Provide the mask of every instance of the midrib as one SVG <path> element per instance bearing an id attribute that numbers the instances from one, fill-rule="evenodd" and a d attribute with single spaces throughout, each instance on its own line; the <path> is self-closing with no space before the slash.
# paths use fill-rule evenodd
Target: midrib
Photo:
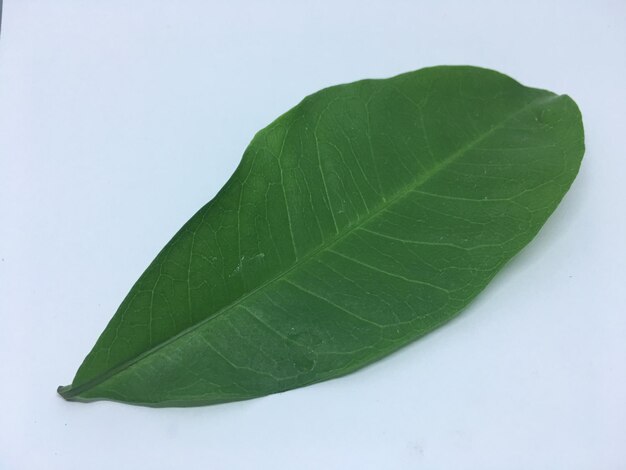
<path id="1" fill-rule="evenodd" d="M 75 387 L 71 385 L 63 387 L 59 387 L 58 391 L 64 398 L 69 399 L 100 384 L 181 338 L 201 328 L 214 319 L 222 315 L 262 290 L 285 277 L 291 272 L 320 253 L 331 248 L 347 237 L 355 230 L 365 225 L 416 189 L 417 189 L 469 151 L 474 147 L 504 127 L 506 123 L 539 103 L 544 103 L 558 98 L 560 95 L 548 95 L 531 101 L 504 119 L 484 133 L 457 150 L 426 172 L 412 184 L 401 189 L 397 194 L 383 202 L 374 210 L 370 212 L 357 223 L 347 227 L 345 231 L 339 234 L 295 262 L 291 267 L 268 280 L 249 292 L 241 296 L 212 315 L 182 331 L 170 338 L 127 361 L 86 382 Z"/>

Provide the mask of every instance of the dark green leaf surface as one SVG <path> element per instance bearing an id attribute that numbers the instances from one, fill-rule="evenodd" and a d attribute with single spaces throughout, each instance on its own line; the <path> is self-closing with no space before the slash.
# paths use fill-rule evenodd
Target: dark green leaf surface
<path id="1" fill-rule="evenodd" d="M 584 150 L 582 121 L 577 106 L 569 97 L 526 87 L 497 72 L 471 67 L 433 67 L 383 80 L 368 80 L 332 87 L 311 95 L 255 136 L 236 171 L 218 195 L 184 225 L 138 280 L 68 386 L 58 389 L 66 399 L 85 401 L 105 399 L 155 406 L 192 406 L 252 398 L 340 376 L 372 362 L 427 333 L 455 316 L 483 289 L 502 266 L 534 237 L 575 179 Z"/>

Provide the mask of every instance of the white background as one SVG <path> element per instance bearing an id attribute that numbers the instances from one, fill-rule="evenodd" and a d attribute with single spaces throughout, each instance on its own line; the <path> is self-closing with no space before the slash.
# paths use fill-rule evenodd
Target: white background
<path id="1" fill-rule="evenodd" d="M 626 2 L 606 1 L 330 1 L 55 1 L 5 0 L 0 49 L 0 469 L 93 469 L 626 469 L 626 170 Z M 104 402 L 86 405 L 66 402 L 56 395 L 56 385 L 67 384 L 133 282 L 178 228 L 225 183 L 254 133 L 310 93 L 329 85 L 369 77 L 384 77 L 435 64 L 473 64 L 497 69 L 529 85 L 572 95 L 584 116 L 587 151 L 578 180 L 540 234 L 458 319 L 398 353 L 348 377 L 252 401 L 193 409 L 151 409 Z"/>

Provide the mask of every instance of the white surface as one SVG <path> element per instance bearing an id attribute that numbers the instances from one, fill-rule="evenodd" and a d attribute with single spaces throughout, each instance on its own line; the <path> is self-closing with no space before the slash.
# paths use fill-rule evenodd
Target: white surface
<path id="1" fill-rule="evenodd" d="M 392 469 L 626 469 L 626 248 L 626 120 L 626 4 L 622 1 L 573 2 L 349 1 L 314 2 L 42 1 L 6 0 L 0 44 L 0 469 Z M 151 409 L 104 402 L 86 405 L 66 402 L 56 395 L 56 385 L 67 383 L 133 282 L 176 230 L 222 186 L 254 133 L 310 93 L 328 85 L 369 77 L 384 77 L 429 65 L 462 63 L 496 68 L 529 85 L 572 95 L 583 112 L 588 150 L 575 185 L 537 239 L 509 265 L 459 319 L 396 354 L 349 377 L 253 401 L 193 409 Z"/>

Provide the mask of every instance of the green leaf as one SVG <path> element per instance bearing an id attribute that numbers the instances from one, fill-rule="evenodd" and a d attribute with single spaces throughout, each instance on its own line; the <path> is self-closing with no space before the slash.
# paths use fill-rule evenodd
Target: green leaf
<path id="1" fill-rule="evenodd" d="M 498 72 L 472 67 L 430 67 L 383 80 L 367 80 L 327 88 L 308 97 L 254 136 L 238 168 L 217 196 L 187 222 L 140 277 L 80 367 L 72 384 L 58 389 L 65 399 L 84 401 L 104 399 L 154 406 L 193 406 L 253 398 L 337 377 L 365 366 L 438 327 L 459 313 L 489 282 L 502 266 L 532 239 L 566 193 L 577 173 L 584 150 L 581 116 L 575 103 L 567 96 L 526 87 Z"/>

